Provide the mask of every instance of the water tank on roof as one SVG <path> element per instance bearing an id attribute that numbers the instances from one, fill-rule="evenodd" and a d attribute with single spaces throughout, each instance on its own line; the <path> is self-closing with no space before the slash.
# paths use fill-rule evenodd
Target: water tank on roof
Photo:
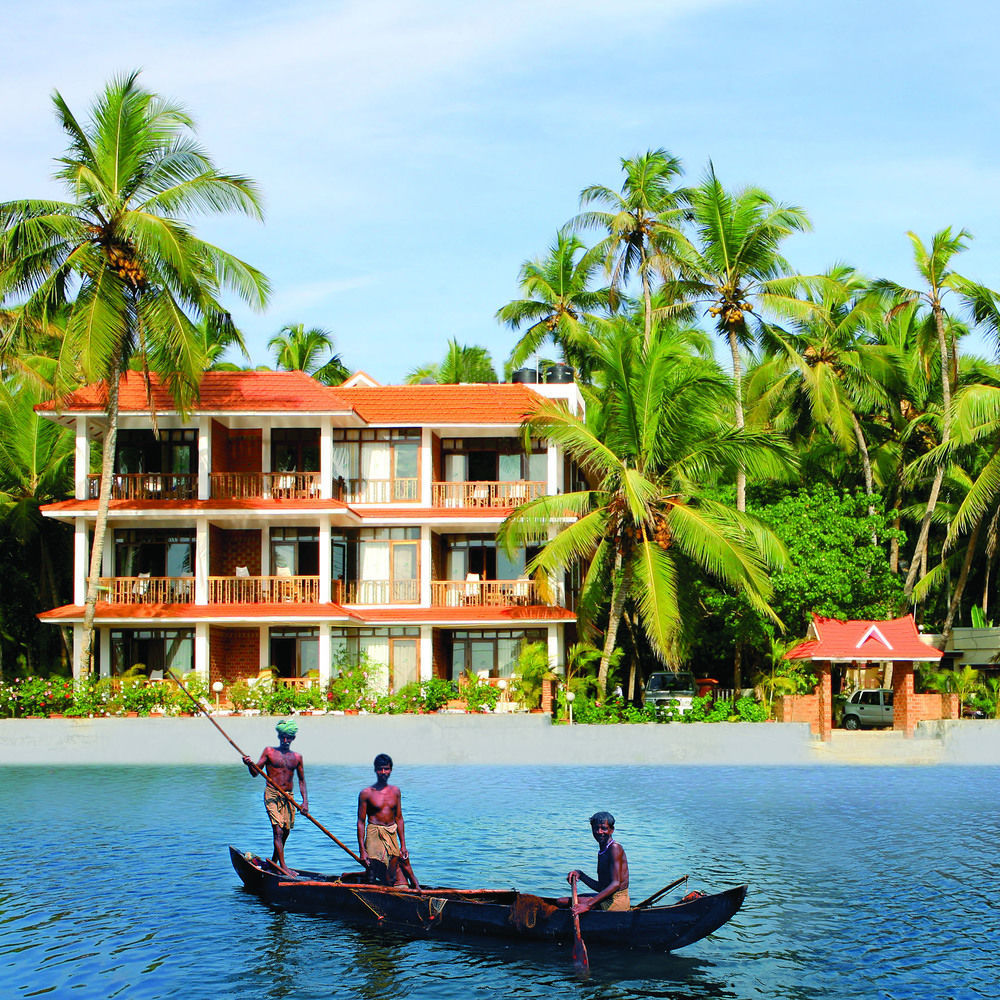
<path id="1" fill-rule="evenodd" d="M 572 367 L 568 365 L 559 363 L 550 365 L 545 370 L 545 381 L 550 384 L 564 384 L 574 382 L 574 371 Z"/>
<path id="2" fill-rule="evenodd" d="M 533 384 L 537 384 L 539 381 L 537 369 L 524 367 L 514 371 L 511 376 L 511 383 Z"/>

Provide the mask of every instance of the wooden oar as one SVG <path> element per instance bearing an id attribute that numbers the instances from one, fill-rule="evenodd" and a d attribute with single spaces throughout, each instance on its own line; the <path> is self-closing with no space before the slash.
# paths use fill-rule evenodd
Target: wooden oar
<path id="1" fill-rule="evenodd" d="M 582 938 L 578 913 L 573 913 L 573 921 L 575 936 L 572 953 L 573 965 L 579 974 L 589 972 L 589 961 L 585 944 Z M 572 882 L 572 904 L 575 909 L 578 901 L 577 882 L 575 878 Z"/>
<path id="2" fill-rule="evenodd" d="M 285 797 L 295 810 L 305 817 L 363 867 L 365 867 L 359 856 L 349 848 L 308 812 L 302 809 L 291 794 L 278 786 L 256 764 L 251 763 L 250 767 L 258 774 L 263 777 L 268 785 Z M 247 756 L 243 751 L 228 735 L 198 700 L 190 693 L 172 670 L 167 669 L 166 672 L 170 677 L 237 752 L 243 757 Z"/>
<path id="3" fill-rule="evenodd" d="M 632 908 L 637 910 L 648 907 L 666 893 L 687 880 L 689 876 L 685 875 L 675 880 Z"/>

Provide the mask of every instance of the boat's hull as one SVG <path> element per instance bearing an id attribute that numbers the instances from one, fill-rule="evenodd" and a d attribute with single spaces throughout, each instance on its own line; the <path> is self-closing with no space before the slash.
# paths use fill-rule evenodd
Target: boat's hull
<path id="1" fill-rule="evenodd" d="M 267 901 L 293 911 L 329 914 L 353 920 L 421 934 L 459 934 L 571 943 L 575 934 L 569 909 L 554 907 L 554 900 L 510 891 L 426 889 L 420 894 L 364 884 L 360 875 L 331 876 L 302 871 L 295 880 L 279 874 L 260 859 L 230 848 L 232 863 L 246 888 Z M 587 944 L 671 952 L 701 939 L 727 922 L 741 907 L 748 886 L 742 886 L 668 906 L 622 911 L 591 911 L 580 916 L 581 930 Z"/>

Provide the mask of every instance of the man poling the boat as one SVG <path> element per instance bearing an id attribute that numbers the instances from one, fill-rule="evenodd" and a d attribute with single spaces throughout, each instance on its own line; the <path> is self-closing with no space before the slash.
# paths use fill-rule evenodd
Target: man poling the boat
<path id="1" fill-rule="evenodd" d="M 630 909 L 628 861 L 624 850 L 614 839 L 615 819 L 609 812 L 601 811 L 590 817 L 592 834 L 598 845 L 597 880 L 593 879 L 580 870 L 574 870 L 568 873 L 567 880 L 571 885 L 581 881 L 596 892 L 592 894 L 580 894 L 576 903 L 567 896 L 558 900 L 559 906 L 572 906 L 572 911 L 576 916 L 595 908 L 612 911 L 621 911 Z"/>
<path id="2" fill-rule="evenodd" d="M 295 775 L 298 776 L 302 812 L 308 816 L 308 799 L 302 756 L 289 748 L 297 733 L 297 724 L 290 720 L 282 720 L 276 725 L 279 747 L 266 747 L 256 765 L 249 756 L 243 756 L 243 762 L 254 777 L 264 770 L 271 783 L 265 785 L 264 803 L 272 828 L 274 848 L 271 861 L 284 873 L 294 877 L 294 872 L 286 866 L 284 855 L 284 845 L 294 825 L 295 807 L 283 791 L 292 796 Z"/>
<path id="3" fill-rule="evenodd" d="M 388 754 L 378 754 L 373 762 L 377 782 L 361 790 L 358 800 L 357 831 L 360 857 L 367 869 L 371 881 L 390 886 L 401 884 L 420 890 L 420 886 L 411 868 L 405 840 L 405 827 L 401 804 L 401 793 L 398 787 L 387 784 L 394 764 Z"/>

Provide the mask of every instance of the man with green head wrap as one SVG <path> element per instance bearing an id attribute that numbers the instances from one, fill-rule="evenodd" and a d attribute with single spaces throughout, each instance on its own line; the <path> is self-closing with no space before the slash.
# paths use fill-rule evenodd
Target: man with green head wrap
<path id="1" fill-rule="evenodd" d="M 295 873 L 287 867 L 284 857 L 284 845 L 294 825 L 295 810 L 292 797 L 294 777 L 297 773 L 302 801 L 300 809 L 304 814 L 308 814 L 308 801 L 302 756 L 289 748 L 297 733 L 297 723 L 292 720 L 280 720 L 276 726 L 279 742 L 279 747 L 266 747 L 255 765 L 250 757 L 244 756 L 243 761 L 253 776 L 266 771 L 267 781 L 264 792 L 264 803 L 272 827 L 274 848 L 271 860 L 283 872 L 294 877 Z"/>

